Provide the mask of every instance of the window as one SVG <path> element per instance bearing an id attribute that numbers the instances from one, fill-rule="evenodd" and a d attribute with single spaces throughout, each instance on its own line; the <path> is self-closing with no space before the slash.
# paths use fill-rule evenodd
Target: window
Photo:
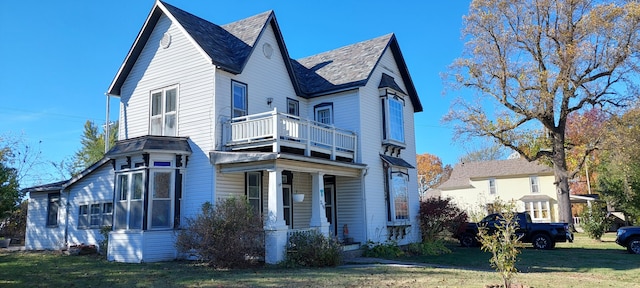
<path id="1" fill-rule="evenodd" d="M 172 220 L 172 199 L 171 195 L 173 194 L 172 172 L 168 171 L 153 171 L 151 174 L 151 188 L 150 186 L 151 205 L 150 209 L 151 229 L 162 228 L 172 228 L 171 218 Z"/>
<path id="2" fill-rule="evenodd" d="M 248 110 L 247 89 L 247 85 L 236 81 L 232 81 L 232 108 L 233 106 L 232 117 L 240 117 L 248 115 Z"/>
<path id="3" fill-rule="evenodd" d="M 408 182 L 409 178 L 406 169 L 389 166 L 385 170 L 387 171 L 386 184 L 386 193 L 388 221 L 394 223 L 402 222 L 403 223 L 409 221 L 408 200 Z"/>
<path id="4" fill-rule="evenodd" d="M 150 128 L 150 135 L 169 136 L 176 136 L 177 118 L 177 88 L 176 86 L 151 92 L 151 105 Z"/>
<path id="5" fill-rule="evenodd" d="M 291 115 L 299 116 L 299 102 L 296 100 L 289 98 L 287 98 L 287 113 Z"/>
<path id="6" fill-rule="evenodd" d="M 247 198 L 252 209 L 257 216 L 261 216 L 262 204 L 261 206 L 262 201 L 261 196 L 262 192 L 261 181 L 261 172 L 246 172 L 246 184 Z"/>
<path id="7" fill-rule="evenodd" d="M 50 227 L 56 227 L 58 224 L 58 214 L 60 199 L 60 193 L 51 193 L 49 194 L 48 195 L 47 216 L 47 221 L 46 225 Z"/>
<path id="8" fill-rule="evenodd" d="M 491 195 L 495 195 L 497 191 L 496 186 L 496 180 L 494 178 L 490 178 L 489 181 L 489 192 Z"/>
<path id="9" fill-rule="evenodd" d="M 531 217 L 534 222 L 546 222 L 551 221 L 550 216 L 550 208 L 549 201 L 532 201 L 528 202 L 525 202 L 525 208 Z"/>
<path id="10" fill-rule="evenodd" d="M 315 113 L 315 121 L 325 124 L 330 125 L 334 124 L 333 123 L 333 104 L 331 103 L 323 103 L 314 107 Z"/>
<path id="11" fill-rule="evenodd" d="M 117 175 L 117 181 L 116 194 L 117 192 L 114 229 L 142 229 L 144 184 L 143 179 L 143 172 L 130 172 Z"/>
<path id="12" fill-rule="evenodd" d="M 99 228 L 105 226 L 112 226 L 113 203 L 109 202 L 110 203 L 96 203 L 81 205 L 79 206 L 78 229 L 94 229 Z"/>
<path id="13" fill-rule="evenodd" d="M 404 130 L 404 112 L 403 114 L 404 101 L 400 96 L 388 94 L 382 99 L 383 113 L 383 122 L 384 139 L 400 143 L 404 143 L 405 139 Z"/>
<path id="14" fill-rule="evenodd" d="M 539 191 L 539 185 L 537 176 L 531 176 L 530 178 L 530 182 L 531 192 L 534 193 L 538 193 Z"/>

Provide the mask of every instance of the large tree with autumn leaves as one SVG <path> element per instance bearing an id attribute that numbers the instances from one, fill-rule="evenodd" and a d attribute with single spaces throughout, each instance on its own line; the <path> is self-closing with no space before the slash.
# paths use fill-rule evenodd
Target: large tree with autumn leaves
<path id="1" fill-rule="evenodd" d="M 631 0 L 609 1 L 587 0 L 472 0 L 469 12 L 464 18 L 463 38 L 466 42 L 463 56 L 452 64 L 451 82 L 459 88 L 464 87 L 476 92 L 475 102 L 462 98 L 455 102 L 444 120 L 454 122 L 457 135 L 494 139 L 503 145 L 516 151 L 530 161 L 545 158 L 553 165 L 558 197 L 560 221 L 572 223 L 568 180 L 580 170 L 570 171 L 567 162 L 567 153 L 572 147 L 568 145 L 566 132 L 569 116 L 594 106 L 607 109 L 625 106 L 637 99 L 636 79 L 640 68 L 640 2 Z M 586 147 L 577 165 L 578 170 L 586 158 L 597 147 Z"/>

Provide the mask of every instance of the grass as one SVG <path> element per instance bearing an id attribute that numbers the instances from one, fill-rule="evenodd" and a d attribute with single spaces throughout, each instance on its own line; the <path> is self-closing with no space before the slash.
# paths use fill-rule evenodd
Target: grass
<path id="1" fill-rule="evenodd" d="M 499 284 L 501 279 L 488 265 L 489 254 L 477 248 L 466 248 L 451 245 L 452 253 L 439 256 L 406 258 L 401 260 L 415 262 L 428 263 L 427 267 L 385 266 L 366 267 L 355 265 L 321 269 L 283 269 L 272 267 L 237 270 L 217 270 L 192 262 L 175 261 L 171 262 L 132 264 L 108 262 L 92 256 L 67 256 L 51 252 L 0 252 L 0 287 L 384 287 L 482 287 L 487 284 Z M 640 255 L 631 255 L 612 241 L 615 235 L 607 234 L 601 243 L 579 235 L 574 243 L 559 244 L 555 250 L 543 251 L 525 248 L 519 258 L 518 269 L 522 272 L 516 275 L 515 282 L 534 287 L 640 287 L 637 281 L 640 270 Z"/>

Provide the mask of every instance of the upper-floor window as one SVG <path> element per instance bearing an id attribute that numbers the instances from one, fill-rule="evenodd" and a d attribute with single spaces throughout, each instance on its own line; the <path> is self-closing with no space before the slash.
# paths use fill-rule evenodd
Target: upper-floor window
<path id="1" fill-rule="evenodd" d="M 49 194 L 48 195 L 47 216 L 47 221 L 46 225 L 52 227 L 54 227 L 58 225 L 58 214 L 60 199 L 60 193 L 51 193 Z"/>
<path id="2" fill-rule="evenodd" d="M 496 186 L 496 180 L 494 178 L 490 178 L 489 181 L 489 193 L 493 195 L 495 195 L 497 191 Z"/>
<path id="3" fill-rule="evenodd" d="M 248 115 L 248 108 L 247 89 L 247 85 L 243 83 L 232 81 L 232 118 L 239 117 Z"/>
<path id="4" fill-rule="evenodd" d="M 151 92 L 151 104 L 150 127 L 150 135 L 171 136 L 176 136 L 177 118 L 177 94 L 178 88 L 176 86 L 165 88 Z"/>
<path id="5" fill-rule="evenodd" d="M 405 139 L 404 128 L 404 115 L 403 111 L 404 105 L 404 99 L 397 95 L 387 94 L 382 100 L 383 117 L 384 121 L 383 125 L 384 137 L 385 140 L 390 140 L 395 142 L 404 143 Z"/>
<path id="6" fill-rule="evenodd" d="M 331 103 L 323 103 L 318 105 L 317 104 L 314 108 L 315 116 L 315 121 L 325 124 L 330 125 L 334 124 L 333 123 L 333 104 Z"/>
<path id="7" fill-rule="evenodd" d="M 287 113 L 291 115 L 299 116 L 299 101 L 289 98 L 287 98 Z"/>
<path id="8" fill-rule="evenodd" d="M 531 192 L 533 193 L 537 193 L 539 192 L 539 188 L 538 177 L 536 176 L 530 176 L 530 184 Z"/>

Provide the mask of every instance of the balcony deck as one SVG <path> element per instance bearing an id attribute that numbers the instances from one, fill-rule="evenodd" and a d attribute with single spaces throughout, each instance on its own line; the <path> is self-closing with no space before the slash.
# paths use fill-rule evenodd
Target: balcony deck
<path id="1" fill-rule="evenodd" d="M 234 118 L 226 122 L 223 129 L 225 147 L 233 151 L 250 150 L 267 150 L 271 152 L 296 151 L 306 156 L 314 156 L 323 157 L 333 160 L 355 161 L 357 137 L 356 132 L 340 129 L 333 126 L 279 112 L 275 109 L 273 111 Z"/>

